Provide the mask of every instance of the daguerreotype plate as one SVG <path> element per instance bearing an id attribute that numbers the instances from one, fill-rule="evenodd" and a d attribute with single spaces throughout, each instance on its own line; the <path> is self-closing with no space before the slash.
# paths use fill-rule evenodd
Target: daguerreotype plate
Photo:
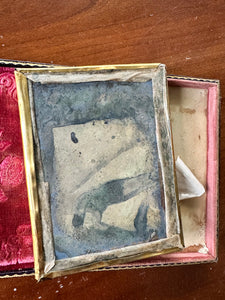
<path id="1" fill-rule="evenodd" d="M 167 106 L 167 94 L 165 66 L 158 64 L 146 64 L 142 65 L 128 65 L 41 69 L 19 69 L 16 73 L 26 171 L 34 244 L 35 270 L 37 279 L 44 277 L 52 277 L 71 272 L 87 270 L 170 252 L 181 248 L 179 221 L 178 214 L 170 127 Z"/>

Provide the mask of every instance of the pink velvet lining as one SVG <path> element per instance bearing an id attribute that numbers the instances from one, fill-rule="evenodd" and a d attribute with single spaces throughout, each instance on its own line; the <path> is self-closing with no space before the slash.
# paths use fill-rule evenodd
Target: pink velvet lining
<path id="1" fill-rule="evenodd" d="M 207 177 L 207 202 L 206 225 L 206 244 L 209 250 L 209 252 L 213 257 L 217 257 L 217 242 L 216 244 L 217 236 L 217 209 L 218 187 L 218 151 L 219 147 L 218 140 L 218 109 L 219 111 L 218 102 L 218 85 L 215 84 L 214 86 L 210 86 L 208 89 L 208 143 Z"/>

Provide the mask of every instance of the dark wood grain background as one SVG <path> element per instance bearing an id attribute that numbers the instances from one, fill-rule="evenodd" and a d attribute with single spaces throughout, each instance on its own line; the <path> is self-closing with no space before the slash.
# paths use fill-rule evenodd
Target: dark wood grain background
<path id="1" fill-rule="evenodd" d="M 217 79 L 221 80 L 221 95 L 225 96 L 225 2 L 221 0 L 202 1 L 194 0 L 185 1 L 177 0 L 138 0 L 51 0 L 19 0 L 15 1 L 1 0 L 0 5 L 0 58 L 13 59 L 69 65 L 81 65 L 104 64 L 157 62 L 165 63 L 169 74 L 183 75 Z M 218 263 L 210 264 L 121 271 L 93 272 L 83 273 L 37 283 L 33 277 L 0 279 L 0 299 L 143 299 L 225 299 L 225 187 L 224 183 L 225 175 L 225 110 L 224 99 L 221 97 L 220 146 L 220 219 L 219 242 L 219 258 Z"/>

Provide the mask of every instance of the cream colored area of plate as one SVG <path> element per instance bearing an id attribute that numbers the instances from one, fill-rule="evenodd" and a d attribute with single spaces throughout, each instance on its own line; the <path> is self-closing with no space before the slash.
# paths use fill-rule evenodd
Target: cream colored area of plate
<path id="1" fill-rule="evenodd" d="M 55 151 L 55 162 L 59 188 L 56 218 L 60 228 L 68 234 L 72 234 L 75 230 L 72 224 L 73 215 L 83 210 L 79 206 L 83 207 L 78 200 L 80 196 L 92 190 L 98 188 L 107 182 L 118 179 L 131 179 L 151 172 L 153 174 L 156 172 L 153 164 L 154 158 L 152 154 L 152 146 L 143 134 L 131 119 L 124 119 L 123 121 L 115 120 L 89 122 L 84 124 L 74 125 L 59 127 L 53 129 Z M 133 229 L 132 225 L 134 221 L 135 216 L 128 212 L 126 206 L 130 204 L 130 209 L 135 214 L 138 201 L 134 202 L 131 198 L 130 200 L 118 205 L 111 205 L 103 215 L 104 223 L 118 226 L 124 229 Z M 157 210 L 156 199 L 150 195 L 142 197 L 142 192 L 135 200 L 139 199 L 141 203 L 147 199 L 151 199 L 151 209 L 153 213 Z M 135 181 L 129 184 L 124 183 L 124 193 L 129 194 L 135 189 Z M 71 142 L 71 132 L 75 132 L 79 141 L 76 143 Z M 92 217 L 89 212 L 85 221 L 88 227 L 90 227 Z M 157 184 L 151 181 L 151 190 L 157 188 Z M 120 222 L 118 216 L 118 209 L 122 215 Z M 158 210 L 158 218 L 152 225 L 159 221 L 160 213 Z M 151 194 L 149 190 L 147 194 Z"/>
<path id="2" fill-rule="evenodd" d="M 207 154 L 207 95 L 208 91 L 205 89 L 201 89 L 169 86 L 170 112 L 173 137 L 175 159 L 179 156 L 205 188 L 206 189 Z M 180 202 L 181 212 L 181 217 L 183 229 L 185 247 L 196 245 L 205 245 L 205 220 L 206 198 L 206 194 L 203 194 L 201 197 L 183 200 Z"/>

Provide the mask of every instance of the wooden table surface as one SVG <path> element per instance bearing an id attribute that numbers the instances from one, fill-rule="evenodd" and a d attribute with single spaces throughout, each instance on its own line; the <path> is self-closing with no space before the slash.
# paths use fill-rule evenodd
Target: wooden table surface
<path id="1" fill-rule="evenodd" d="M 0 58 L 13 59 L 69 65 L 83 65 L 158 62 L 165 63 L 169 74 L 218 79 L 221 80 L 221 95 L 225 96 L 225 0 L 191 0 L 187 1 L 173 0 L 164 1 L 142 0 L 66 0 L 35 0 L 31 1 L 19 0 L 1 0 L 0 13 Z M 0 284 L 0 299 L 143 299 L 225 299 L 225 183 L 225 106 L 223 97 L 221 101 L 220 140 L 220 219 L 219 242 L 219 258 L 218 263 L 208 264 L 133 270 L 82 273 L 37 283 L 33 277 L 1 279 Z"/>

